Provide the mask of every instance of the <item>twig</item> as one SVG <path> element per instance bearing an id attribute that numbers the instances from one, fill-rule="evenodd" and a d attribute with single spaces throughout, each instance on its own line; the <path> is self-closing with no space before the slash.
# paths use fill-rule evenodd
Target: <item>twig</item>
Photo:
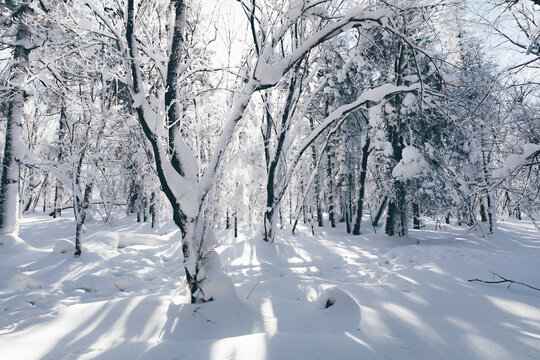
<path id="1" fill-rule="evenodd" d="M 500 278 L 502 280 L 486 281 L 488 280 L 474 279 L 467 280 L 470 282 L 479 282 L 491 284 L 504 283 L 508 282 L 508 288 L 509 288 L 511 284 L 518 284 L 530 288 L 534 290 L 540 291 L 540 288 L 537 288 L 524 283 L 505 278 L 501 276 L 500 275 L 490 271 L 490 273 Z"/>
<path id="2" fill-rule="evenodd" d="M 259 284 L 260 280 L 258 280 L 253 287 L 247 296 L 246 299 L 247 300 L 254 290 L 257 285 Z"/>

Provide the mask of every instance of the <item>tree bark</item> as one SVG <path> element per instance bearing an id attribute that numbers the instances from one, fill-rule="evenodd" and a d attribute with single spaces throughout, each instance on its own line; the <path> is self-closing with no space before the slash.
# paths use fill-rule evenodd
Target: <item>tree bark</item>
<path id="1" fill-rule="evenodd" d="M 266 196 L 267 198 L 264 216 L 264 229 L 263 240 L 267 242 L 273 243 L 276 229 L 275 219 L 276 213 L 279 209 L 282 195 L 285 189 L 281 189 L 282 185 L 278 180 L 284 177 L 279 175 L 279 166 L 283 164 L 284 149 L 286 137 L 288 132 L 294 104 L 295 90 L 297 82 L 297 74 L 295 73 L 290 80 L 284 108 L 279 128 L 275 130 L 279 132 L 275 150 L 272 157 L 271 155 L 267 173 Z M 298 71 L 300 65 L 296 65 L 295 71 Z"/>
<path id="2" fill-rule="evenodd" d="M 24 18 L 32 12 L 28 4 L 21 4 L 13 15 L 13 19 L 17 21 L 16 42 L 13 51 L 13 58 L 15 63 L 12 68 L 13 75 L 11 79 L 12 87 L 8 105 L 7 120 L 4 149 L 4 157 L 2 163 L 2 174 L 0 180 L 0 234 L 14 233 L 18 236 L 19 228 L 19 195 L 20 162 L 22 158 L 22 146 L 21 139 L 25 98 L 24 84 L 25 80 L 25 73 L 28 63 L 30 50 L 24 46 L 31 43 L 31 33 Z"/>
<path id="3" fill-rule="evenodd" d="M 315 142 L 311 146 L 312 150 L 312 154 L 314 170 L 316 172 L 314 175 L 314 196 L 316 208 L 317 223 L 319 227 L 323 227 L 324 225 L 323 213 L 321 204 L 320 195 L 321 190 L 320 181 L 320 177 L 318 172 L 317 159 L 317 154 Z M 313 118 L 310 117 L 310 127 L 312 132 L 314 129 L 314 125 Z"/>
<path id="4" fill-rule="evenodd" d="M 75 247 L 74 257 L 81 257 L 82 249 L 83 235 L 85 224 L 86 219 L 90 203 L 90 197 L 92 192 L 93 184 L 93 179 L 92 179 L 86 184 L 82 203 L 80 207 L 79 215 L 76 226 Z"/>
<path id="5" fill-rule="evenodd" d="M 155 192 L 153 190 L 151 194 L 150 205 L 151 222 L 151 226 L 154 230 L 159 228 L 159 211 L 158 213 L 159 206 L 157 197 Z"/>
<path id="6" fill-rule="evenodd" d="M 63 161 L 64 157 L 64 140 L 66 132 L 66 127 L 67 116 L 65 111 L 65 107 L 66 106 L 62 105 L 60 113 L 59 127 L 58 134 L 58 153 L 57 160 L 59 164 Z M 56 180 L 54 194 L 54 203 L 53 218 L 61 217 L 62 189 L 62 184 L 57 178 Z"/>
<path id="7" fill-rule="evenodd" d="M 361 221 L 363 213 L 363 208 L 365 193 L 365 184 L 367 173 L 367 166 L 369 154 L 370 140 L 369 136 L 367 136 L 366 141 L 362 149 L 361 169 L 359 183 L 359 192 L 357 205 L 356 212 L 356 217 L 353 232 L 354 235 L 360 235 Z"/>
<path id="8" fill-rule="evenodd" d="M 328 204 L 329 220 L 332 228 L 335 228 L 336 224 L 335 223 L 335 213 L 334 196 L 334 192 L 333 171 L 332 162 L 330 152 L 328 152 L 327 157 L 327 170 L 328 192 L 328 197 L 327 195 Z"/>
<path id="9" fill-rule="evenodd" d="M 418 203 L 414 202 L 413 204 L 412 202 L 413 216 L 413 228 L 416 229 L 421 229 L 420 214 L 419 206 Z"/>

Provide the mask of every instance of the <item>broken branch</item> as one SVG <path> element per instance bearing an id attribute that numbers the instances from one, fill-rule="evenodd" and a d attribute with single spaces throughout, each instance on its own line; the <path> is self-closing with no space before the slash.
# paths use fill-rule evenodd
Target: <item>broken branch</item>
<path id="1" fill-rule="evenodd" d="M 472 282 L 479 282 L 491 284 L 504 283 L 508 283 L 508 288 L 512 284 L 518 284 L 535 290 L 540 291 L 540 288 L 538 288 L 534 287 L 522 282 L 520 282 L 505 278 L 500 275 L 490 271 L 490 273 L 499 278 L 501 279 L 492 281 L 477 279 L 470 279 L 467 281 Z"/>

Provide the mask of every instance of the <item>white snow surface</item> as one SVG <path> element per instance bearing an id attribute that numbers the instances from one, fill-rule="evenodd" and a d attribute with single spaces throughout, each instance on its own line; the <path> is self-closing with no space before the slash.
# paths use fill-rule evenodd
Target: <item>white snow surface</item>
<path id="1" fill-rule="evenodd" d="M 155 234 L 147 224 L 136 223 L 133 218 L 123 218 L 110 225 L 95 222 L 88 225 L 82 257 L 72 257 L 73 220 L 33 215 L 22 218 L 20 238 L 9 235 L 0 238 L 0 359 L 243 359 L 250 360 L 281 359 L 540 359 L 540 292 L 517 284 L 489 284 L 467 281 L 474 278 L 496 280 L 489 271 L 540 288 L 540 235 L 530 222 L 505 219 L 498 222 L 497 233 L 488 239 L 451 224 L 436 232 L 431 222 L 423 230 L 411 230 L 408 238 L 390 238 L 367 229 L 367 217 L 363 236 L 346 235 L 342 223 L 337 229 L 317 228 L 314 237 L 304 225 L 294 237 L 287 228 L 278 234 L 275 245 L 264 243 L 245 228 L 235 240 L 229 231 L 217 231 L 221 244 L 218 249 L 227 279 L 212 279 L 218 285 L 233 280 L 235 291 L 217 291 L 218 300 L 204 304 L 187 304 L 181 280 L 181 257 L 177 231 L 171 224 L 163 226 L 164 235 Z"/>

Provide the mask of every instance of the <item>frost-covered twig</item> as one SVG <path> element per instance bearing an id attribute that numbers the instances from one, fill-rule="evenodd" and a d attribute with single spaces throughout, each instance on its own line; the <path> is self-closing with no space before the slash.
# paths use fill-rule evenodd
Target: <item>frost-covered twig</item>
<path id="1" fill-rule="evenodd" d="M 538 288 L 534 287 L 522 282 L 520 282 L 505 278 L 501 276 L 500 275 L 490 271 L 490 273 L 496 276 L 502 280 L 496 280 L 490 281 L 478 279 L 477 278 L 467 280 L 470 282 L 479 282 L 491 284 L 504 283 L 509 283 L 508 286 L 509 288 L 511 284 L 518 284 L 530 288 L 534 290 L 540 291 L 540 288 Z"/>

